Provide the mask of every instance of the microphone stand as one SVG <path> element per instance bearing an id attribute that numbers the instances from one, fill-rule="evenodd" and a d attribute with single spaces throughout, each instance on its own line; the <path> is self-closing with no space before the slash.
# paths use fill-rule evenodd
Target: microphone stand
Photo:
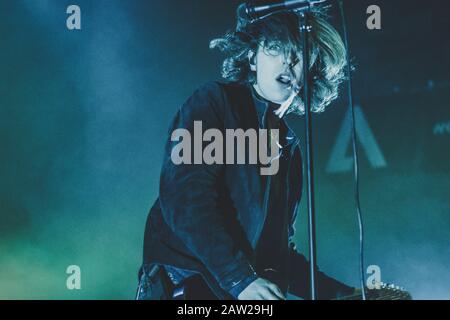
<path id="1" fill-rule="evenodd" d="M 316 261 L 316 239 L 315 216 L 314 193 L 314 184 L 313 175 L 314 171 L 313 162 L 313 151 L 312 126 L 311 103 L 311 96 L 309 78 L 309 65 L 310 63 L 308 37 L 312 26 L 308 25 L 307 17 L 303 11 L 301 14 L 301 26 L 300 26 L 303 44 L 303 73 L 304 91 L 305 125 L 306 151 L 307 183 L 307 198 L 308 220 L 309 251 L 310 285 L 311 300 L 317 300 Z"/>
<path id="2" fill-rule="evenodd" d="M 311 101 L 311 96 L 309 78 L 309 61 L 310 63 L 308 38 L 311 27 L 308 23 L 305 12 L 310 12 L 312 6 L 325 1 L 323 0 L 309 1 L 302 6 L 300 16 L 301 16 L 300 27 L 303 45 L 303 61 L 304 97 L 303 97 L 305 112 L 305 127 L 306 149 L 307 184 L 307 198 L 308 220 L 309 251 L 310 285 L 311 300 L 317 300 L 316 261 L 316 239 L 315 216 L 314 193 L 313 167 L 312 130 Z M 266 17 L 273 13 L 270 13 L 258 18 L 253 17 L 249 12 L 246 12 L 250 18 L 250 23 Z M 259 8 L 260 11 L 270 8 Z M 241 10 L 246 10 L 243 5 Z"/>

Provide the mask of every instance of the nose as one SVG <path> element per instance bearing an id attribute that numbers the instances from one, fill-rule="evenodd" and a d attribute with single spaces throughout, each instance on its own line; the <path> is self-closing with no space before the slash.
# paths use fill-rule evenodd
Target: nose
<path id="1" fill-rule="evenodd" d="M 285 59 L 284 60 L 283 64 L 286 68 L 287 65 L 287 70 L 291 75 L 293 78 L 294 79 L 298 79 L 300 75 L 300 68 L 296 67 L 299 65 L 299 60 L 295 55 L 291 55 Z"/>
<path id="2" fill-rule="evenodd" d="M 294 55 L 289 55 L 288 57 L 284 59 L 283 64 L 288 66 L 291 70 L 299 63 L 299 59 Z"/>
<path id="3" fill-rule="evenodd" d="M 292 69 L 293 68 L 299 63 L 299 59 L 297 57 L 293 56 L 292 56 L 288 58 L 287 63 L 289 67 L 290 68 Z"/>

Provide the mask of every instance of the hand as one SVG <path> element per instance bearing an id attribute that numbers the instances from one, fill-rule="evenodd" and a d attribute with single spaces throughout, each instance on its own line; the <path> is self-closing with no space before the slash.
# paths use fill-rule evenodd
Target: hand
<path id="1" fill-rule="evenodd" d="M 238 297 L 239 300 L 286 300 L 283 294 L 277 285 L 265 279 L 261 278 L 257 278 L 240 293 Z"/>

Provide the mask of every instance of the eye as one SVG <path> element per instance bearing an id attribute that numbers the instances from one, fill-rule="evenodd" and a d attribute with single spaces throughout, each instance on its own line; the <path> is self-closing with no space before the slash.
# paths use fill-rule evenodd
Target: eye
<path id="1" fill-rule="evenodd" d="M 271 44 L 273 45 L 270 45 L 268 49 L 272 51 L 281 51 L 281 49 L 280 45 L 276 44 Z"/>
<path id="2" fill-rule="evenodd" d="M 276 43 L 270 43 L 272 44 L 268 44 L 264 49 L 264 52 L 269 55 L 273 56 L 277 56 L 283 53 L 281 52 L 283 51 L 281 45 L 280 45 Z"/>

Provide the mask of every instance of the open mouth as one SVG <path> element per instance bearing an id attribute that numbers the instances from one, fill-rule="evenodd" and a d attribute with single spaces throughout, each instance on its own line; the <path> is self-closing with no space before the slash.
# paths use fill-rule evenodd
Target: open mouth
<path id="1" fill-rule="evenodd" d="M 292 80 L 290 76 L 288 75 L 280 75 L 276 80 L 284 85 L 290 85 L 292 82 Z"/>

